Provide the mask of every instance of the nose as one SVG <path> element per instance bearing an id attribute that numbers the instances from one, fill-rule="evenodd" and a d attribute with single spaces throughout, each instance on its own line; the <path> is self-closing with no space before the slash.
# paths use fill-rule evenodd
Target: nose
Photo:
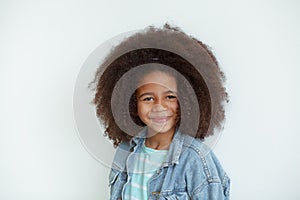
<path id="1" fill-rule="evenodd" d="M 160 100 L 159 102 L 158 102 L 152 107 L 152 111 L 155 112 L 159 112 L 168 110 L 166 109 L 168 108 L 164 105 L 163 104 Z"/>

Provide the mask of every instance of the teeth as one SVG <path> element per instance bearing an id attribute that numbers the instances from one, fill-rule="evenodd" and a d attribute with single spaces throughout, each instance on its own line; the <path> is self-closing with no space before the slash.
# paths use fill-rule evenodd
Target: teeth
<path id="1" fill-rule="evenodd" d="M 169 118 L 167 117 L 159 117 L 155 118 L 151 118 L 152 121 L 157 122 L 162 122 L 160 123 L 164 122 L 167 122 Z"/>
<path id="2" fill-rule="evenodd" d="M 149 114 L 149 118 L 164 118 L 171 117 L 168 115 L 152 115 L 154 116 L 150 115 Z"/>

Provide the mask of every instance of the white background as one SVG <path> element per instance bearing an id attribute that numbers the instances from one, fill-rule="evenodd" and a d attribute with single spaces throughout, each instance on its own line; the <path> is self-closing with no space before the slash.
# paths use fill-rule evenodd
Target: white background
<path id="1" fill-rule="evenodd" d="M 42 199 L 81 200 L 108 199 L 108 168 L 97 161 L 85 150 L 78 136 L 73 114 L 72 101 L 75 82 L 82 65 L 91 52 L 105 41 L 121 33 L 143 28 L 149 25 L 161 25 L 166 22 L 179 26 L 186 32 L 198 38 L 211 47 L 227 77 L 227 86 L 231 101 L 227 108 L 227 120 L 222 136 L 214 150 L 232 180 L 231 199 L 251 200 L 256 199 L 286 199 L 293 200 L 300 199 L 299 183 L 300 177 L 299 143 L 300 135 L 299 120 L 300 108 L 299 77 L 300 27 L 300 4 L 298 0 L 272 1 L 263 0 L 191 1 L 160 0 L 144 1 L 139 0 L 107 1 L 75 1 L 71 0 L 33 1 L 0 0 L 0 176 L 0 200 Z"/>

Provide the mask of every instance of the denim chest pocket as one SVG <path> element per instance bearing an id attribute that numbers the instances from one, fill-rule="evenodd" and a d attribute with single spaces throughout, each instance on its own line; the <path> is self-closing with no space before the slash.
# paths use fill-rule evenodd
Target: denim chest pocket
<path id="1" fill-rule="evenodd" d="M 182 191 L 180 192 L 174 192 L 166 194 L 162 193 L 161 196 L 160 200 L 186 200 L 190 199 L 190 198 L 187 192 L 186 191 Z"/>
<path id="2" fill-rule="evenodd" d="M 186 194 L 180 195 L 172 194 L 174 195 L 163 196 L 159 199 L 164 200 L 186 200 L 190 199 L 188 195 Z"/>
<path id="3" fill-rule="evenodd" d="M 118 170 L 111 169 L 109 176 L 109 186 L 112 186 L 115 182 L 121 172 L 117 171 Z"/>
<path id="4" fill-rule="evenodd" d="M 119 183 L 120 182 L 126 182 L 127 178 L 127 174 L 125 172 L 119 171 L 112 169 L 109 175 L 109 186 L 115 185 Z"/>
<path id="5" fill-rule="evenodd" d="M 125 172 L 116 170 L 115 169 L 111 169 L 109 176 L 109 186 L 110 186 L 114 184 L 119 181 L 126 181 L 127 177 L 127 174 Z"/>
<path id="6" fill-rule="evenodd" d="M 168 200 L 179 200 L 179 197 L 174 194 L 173 195 L 165 196 L 161 199 Z"/>
<path id="7" fill-rule="evenodd" d="M 123 185 L 125 184 L 127 177 L 124 172 L 119 171 L 114 169 L 111 169 L 111 171 L 109 175 L 109 181 L 110 191 L 111 199 L 121 199 Z"/>

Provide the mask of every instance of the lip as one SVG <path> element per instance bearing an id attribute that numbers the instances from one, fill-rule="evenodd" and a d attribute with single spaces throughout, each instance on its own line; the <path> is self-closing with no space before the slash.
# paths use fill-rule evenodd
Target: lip
<path id="1" fill-rule="evenodd" d="M 172 117 L 170 116 L 167 116 L 163 117 L 152 117 L 149 119 L 153 122 L 158 123 L 165 123 Z"/>

